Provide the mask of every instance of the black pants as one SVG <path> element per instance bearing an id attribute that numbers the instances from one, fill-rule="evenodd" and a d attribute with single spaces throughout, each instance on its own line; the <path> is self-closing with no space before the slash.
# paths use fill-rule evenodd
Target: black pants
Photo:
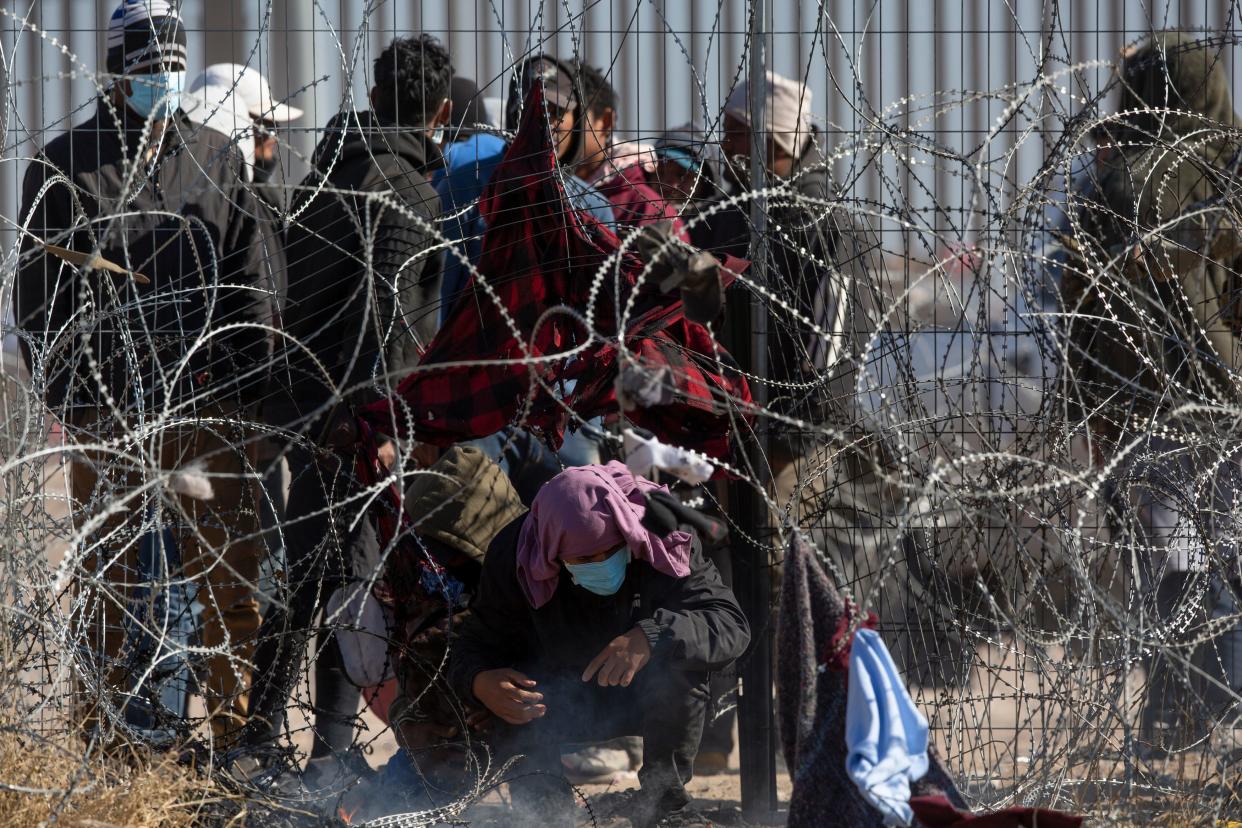
<path id="1" fill-rule="evenodd" d="M 733 748 L 733 730 L 736 719 L 736 693 L 738 682 L 736 666 L 732 665 L 727 669 L 711 674 L 710 687 L 712 702 L 710 709 L 714 718 L 706 722 L 700 750 L 731 755 Z M 733 549 L 727 541 L 723 543 L 707 545 L 704 552 L 717 568 L 725 585 L 731 589 L 733 585 Z"/>
<path id="2" fill-rule="evenodd" d="M 362 504 L 346 501 L 354 490 L 349 466 L 333 456 L 312 456 L 302 450 L 289 455 L 292 482 L 285 514 L 286 580 L 260 629 L 255 657 L 256 672 L 251 694 L 249 742 L 262 745 L 275 740 L 284 724 L 286 707 L 300 677 L 304 653 L 315 629 L 313 622 L 320 605 L 352 576 L 355 560 L 379 557 L 378 538 L 370 521 L 362 521 L 351 531 L 349 527 Z M 345 677 L 335 639 L 330 629 L 320 629 L 315 650 L 321 654 L 315 664 L 315 732 L 314 757 L 347 749 L 352 743 L 360 693 Z"/>
<path id="3" fill-rule="evenodd" d="M 659 664 L 648 664 L 635 678 L 630 687 L 602 687 L 582 682 L 579 674 L 556 673 L 551 675 L 535 666 L 522 670 L 537 681 L 548 709 L 545 717 L 521 726 L 499 725 L 490 741 L 499 761 L 521 754 L 524 758 L 509 775 L 513 804 L 519 813 L 539 813 L 545 824 L 558 824 L 573 807 L 573 794 L 560 766 L 560 752 L 577 744 L 602 742 L 621 736 L 643 736 L 643 763 L 638 775 L 644 796 L 686 798 L 684 786 L 690 780 L 708 705 L 708 674 L 675 670 Z"/>

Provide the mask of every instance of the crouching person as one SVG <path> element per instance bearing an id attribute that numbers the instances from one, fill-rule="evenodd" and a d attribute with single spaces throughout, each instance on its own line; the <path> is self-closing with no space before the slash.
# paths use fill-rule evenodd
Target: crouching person
<path id="1" fill-rule="evenodd" d="M 498 721 L 489 736 L 496 758 L 524 757 L 510 777 L 514 806 L 540 824 L 572 824 L 573 791 L 561 775 L 560 750 L 568 746 L 637 734 L 645 739 L 639 791 L 629 815 L 634 825 L 651 825 L 690 802 L 684 785 L 690 778 L 708 708 L 708 677 L 741 656 L 750 639 L 746 619 L 713 565 L 703 557 L 696 533 L 686 525 L 661 533 L 644 527 L 648 494 L 663 488 L 633 475 L 622 463 L 571 468 L 549 481 L 534 499 L 531 511 L 510 523 L 496 536 L 485 559 L 479 587 L 452 654 L 449 677 L 462 699 L 488 709 Z"/>
<path id="2" fill-rule="evenodd" d="M 401 749 L 387 767 L 387 778 L 406 788 L 405 795 L 424 796 L 433 804 L 442 805 L 459 796 L 469 774 L 465 757 L 468 730 L 475 730 L 492 718 L 482 706 L 456 705 L 445 674 L 445 661 L 454 652 L 456 632 L 469 616 L 469 611 L 441 612 L 429 605 L 421 613 L 427 617 L 400 648 L 397 666 L 398 692 L 388 711 L 388 719 Z M 477 446 L 455 446 L 415 479 L 406 492 L 405 508 L 424 548 L 464 590 L 463 604 L 476 592 L 487 548 L 500 530 L 527 511 L 506 473 Z"/>

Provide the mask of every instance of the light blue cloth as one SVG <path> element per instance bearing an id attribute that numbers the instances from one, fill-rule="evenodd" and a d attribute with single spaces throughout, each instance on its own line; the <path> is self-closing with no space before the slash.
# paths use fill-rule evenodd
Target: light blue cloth
<path id="1" fill-rule="evenodd" d="M 929 768 L 928 747 L 929 724 L 912 701 L 886 647 L 876 631 L 860 628 L 855 634 L 851 648 L 846 716 L 847 772 L 866 799 L 880 811 L 887 825 L 911 825 L 914 815 L 910 806 L 911 784 L 926 774 Z"/>
<path id="2" fill-rule="evenodd" d="M 566 173 L 564 180 L 566 195 L 570 203 L 575 209 L 592 214 L 600 223 L 615 230 L 615 216 L 610 202 L 596 187 Z"/>
<path id="3" fill-rule="evenodd" d="M 459 248 L 472 264 L 477 264 L 481 253 L 482 238 L 486 228 L 478 207 L 484 189 L 503 158 L 507 146 L 503 138 L 485 133 L 477 133 L 464 140 L 451 144 L 444 150 L 445 166 L 435 172 L 432 182 L 441 199 L 443 210 L 442 232 L 448 241 L 459 243 Z M 446 320 L 454 301 L 469 282 L 470 269 L 455 255 L 450 253 L 445 255 L 445 264 L 441 290 L 441 321 Z"/>
<path id="4" fill-rule="evenodd" d="M 606 442 L 603 415 L 583 423 L 575 422 L 576 430 L 566 434 L 564 441 L 557 455 L 561 462 L 567 467 L 582 466 L 603 463 L 603 448 Z"/>

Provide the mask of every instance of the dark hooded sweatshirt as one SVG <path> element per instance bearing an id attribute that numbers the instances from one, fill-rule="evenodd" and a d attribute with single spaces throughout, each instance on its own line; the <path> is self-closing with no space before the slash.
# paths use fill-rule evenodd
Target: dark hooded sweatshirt
<path id="1" fill-rule="evenodd" d="M 121 108 L 121 127 L 103 100 L 92 117 L 51 141 L 29 166 L 24 180 L 21 217 L 28 222 L 16 283 L 15 314 L 25 356 L 51 408 L 102 407 L 108 398 L 121 412 L 153 411 L 167 404 L 234 404 L 252 402 L 266 389 L 270 336 L 264 327 L 271 322 L 280 251 L 271 226 L 242 181 L 241 158 L 226 136 L 191 123 L 180 110 L 168 123 L 159 155 L 130 172 L 142 142 L 143 121 Z M 99 269 L 76 268 L 45 252 L 44 243 L 100 257 L 145 277 L 147 282 Z"/>
<path id="2" fill-rule="evenodd" d="M 1195 402 L 1235 405 L 1239 400 L 1235 374 L 1242 365 L 1239 265 L 1242 261 L 1242 238 L 1236 214 L 1238 142 L 1225 134 L 1238 126 L 1227 80 L 1226 54 L 1183 33 L 1166 32 L 1153 35 L 1126 57 L 1121 70 L 1122 93 L 1118 117 L 1108 124 L 1113 138 L 1093 169 L 1095 197 L 1080 210 L 1073 236 L 1081 252 L 1079 267 L 1064 282 L 1065 309 L 1071 320 L 1069 359 L 1074 385 L 1091 417 L 1104 432 L 1120 433 L 1136 426 L 1130 416 L 1146 417 L 1174 406 Z"/>
<path id="3" fill-rule="evenodd" d="M 440 215 L 439 198 L 426 176 L 442 164 L 442 155 L 425 131 L 383 124 L 372 112 L 344 113 L 332 119 L 314 155 L 315 168 L 303 182 L 292 207 L 288 243 L 289 274 L 285 326 L 292 339 L 287 352 L 290 394 L 270 410 L 269 419 L 284 424 L 304 423 L 331 402 L 334 385 L 354 405 L 372 402 L 418 364 L 421 354 L 437 330 L 443 254 L 438 248 L 435 227 Z M 309 354 L 321 361 L 329 375 L 325 377 Z"/>
<path id="4" fill-rule="evenodd" d="M 580 673 L 611 640 L 637 626 L 642 629 L 651 645 L 651 662 L 643 669 L 709 672 L 725 668 L 743 654 L 749 642 L 749 628 L 732 592 L 724 585 L 714 565 L 704 558 L 696 535 L 688 577 L 676 578 L 659 572 L 645 561 L 632 560 L 620 591 L 611 596 L 598 596 L 574 585 L 563 566 L 556 591 L 547 603 L 535 610 L 527 600 L 518 579 L 516 555 L 524 514 L 501 530 L 487 551 L 478 592 L 471 604 L 471 615 L 461 628 L 449 667 L 451 685 L 462 698 L 471 699 L 474 677 L 485 670 L 508 667 L 535 671 L 535 679 L 563 671 Z"/>

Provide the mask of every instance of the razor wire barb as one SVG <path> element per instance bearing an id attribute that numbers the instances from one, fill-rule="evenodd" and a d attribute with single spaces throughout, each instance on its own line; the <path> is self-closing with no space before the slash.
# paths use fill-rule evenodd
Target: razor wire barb
<path id="1" fill-rule="evenodd" d="M 728 294 L 765 305 L 771 330 L 821 356 L 812 370 L 778 378 L 731 365 L 719 324 L 705 360 L 769 391 L 768 407 L 725 395 L 717 399 L 741 445 L 761 429 L 785 435 L 770 486 L 745 457 L 714 458 L 718 468 L 757 489 L 771 513 L 772 533 L 753 539 L 711 488 L 702 497 L 729 519 L 735 536 L 769 546 L 774 573 L 791 538 L 806 540 L 846 594 L 872 610 L 932 728 L 932 744 L 975 805 L 1035 804 L 1078 810 L 1117 825 L 1175 812 L 1191 823 L 1241 814 L 1232 762 L 1242 749 L 1242 621 L 1239 313 L 1226 301 L 1209 313 L 1196 279 L 1217 278 L 1237 304 L 1239 125 L 1169 104 L 1122 107 L 1125 62 L 1152 32 L 1181 27 L 1235 79 L 1236 3 L 1103 3 L 1095 29 L 1078 4 L 1045 0 L 1037 16 L 1002 1 L 923 11 L 906 4 L 802 0 L 774 31 L 780 69 L 814 89 L 817 160 L 755 193 L 739 187 L 683 209 L 689 235 L 758 199 L 770 210 L 765 241 L 819 274 L 833 312 L 802 299 L 774 259 L 762 278 L 742 272 Z M 212 659 L 227 661 L 240 686 L 255 664 L 230 633 L 210 643 L 197 630 L 205 603 L 194 594 L 214 572 L 264 598 L 264 613 L 289 607 L 279 495 L 257 483 L 287 470 L 290 456 L 331 453 L 305 433 L 264 420 L 253 408 L 223 412 L 170 392 L 198 356 L 247 327 L 271 340 L 270 368 L 301 352 L 330 383 L 330 371 L 311 346 L 269 321 L 195 329 L 171 373 L 157 377 L 170 399 L 160 406 L 133 405 L 133 389 L 108 386 L 107 364 L 139 366 L 159 334 L 131 321 L 133 303 L 180 301 L 157 285 L 144 295 L 87 260 L 74 317 L 42 339 L 6 313 L 0 576 L 6 634 L 0 641 L 0 760 L 6 737 L 73 757 L 78 772 L 47 786 L 0 775 L 5 795 L 43 798 L 64 815 L 114 772 L 107 747 L 123 741 L 149 750 L 187 744 L 188 763 L 228 793 L 188 818 L 221 825 L 247 808 L 251 819 L 351 821 L 356 779 L 317 793 L 289 789 L 282 774 L 306 764 L 314 737 L 311 681 L 327 645 L 311 640 L 277 739 L 259 752 L 215 741 L 201 703 L 179 713 L 163 708 L 159 693 L 174 686 L 198 698 Z M 288 79 L 289 99 L 314 99 L 306 127 L 316 133 L 338 109 L 357 122 L 374 44 L 426 29 L 451 44 L 482 37 L 499 55 L 453 54 L 454 69 L 500 100 L 522 58 L 562 48 L 611 74 L 630 112 L 617 132 L 644 141 L 692 121 L 710 146 L 724 136 L 723 102 L 747 74 L 746 2 L 694 2 L 692 14 L 652 0 L 461 4 L 455 20 L 376 1 L 314 6 L 310 32 L 277 29 L 288 3 L 255 3 L 237 62 L 265 66 L 305 41 L 324 44 L 308 77 Z M 272 240 L 303 223 L 320 200 L 354 200 L 403 217 L 435 241 L 419 253 L 460 263 L 522 347 L 532 386 L 512 426 L 523 426 L 537 394 L 557 394 L 548 372 L 608 343 L 626 368 L 645 370 L 625 336 L 640 292 L 611 306 L 623 260 L 637 250 L 638 232 L 620 232 L 621 249 L 591 272 L 585 306 L 552 305 L 526 330 L 495 288 L 515 274 L 483 274 L 455 240 L 391 193 L 353 191 L 327 182 L 340 157 L 313 158 L 303 134 L 280 132 L 287 200 L 266 221 Z M 111 77 L 74 49 L 81 35 L 42 3 L 2 8 L 4 81 L 0 301 L 12 309 L 20 269 L 60 240 L 39 237 L 18 202 L 19 182 L 41 148 L 89 107 L 60 93 L 88 88 L 109 109 Z M 468 754 L 462 788 L 448 804 L 420 791 L 397 796 L 367 825 L 490 824 L 475 805 L 497 800 L 511 765 L 484 752 Z M 144 129 L 111 212 L 92 214 L 72 175 L 49 178 L 34 203 L 55 186 L 72 192 L 71 227 L 90 233 L 93 257 L 124 243 L 152 134 Z M 363 527 L 385 492 L 430 474 L 407 441 L 392 468 L 302 517 Z M 415 534 L 392 537 L 314 624 L 316 632 L 368 630 L 358 598 L 378 588 L 390 556 Z M 53 361 L 69 352 L 83 360 L 102 414 L 91 423 L 45 405 Z M 874 266 L 859 272 L 805 247 L 787 218 L 841 223 L 868 243 Z M 394 748 L 371 712 L 362 714 L 344 761 L 381 765 Z M 1213 152 L 1212 194 L 1150 218 L 1182 195 L 1179 172 Z M 220 550 L 219 527 L 250 527 L 229 540 L 268 550 L 262 571 L 239 572 Z M 936 56 L 931 87 L 909 80 L 920 53 L 959 44 L 956 86 Z M 572 320 L 586 335 L 556 354 L 527 347 L 554 320 Z M 681 97 L 637 82 L 656 37 L 660 66 L 680 71 Z M 105 615 L 122 627 L 124 644 L 104 659 L 92 644 Z M 211 445 L 197 465 L 170 461 L 191 434 Z M 368 251 L 358 270 L 368 292 L 390 291 Z M 119 352 L 96 353 L 90 331 L 116 323 Z M 307 568 L 320 573 L 346 554 L 331 536 Z M 123 589 L 100 573 L 142 559 L 140 577 Z M 365 385 L 390 395 L 404 376 L 378 369 Z M 241 480 L 261 495 L 221 507 L 223 493 Z M 1089 345 L 1102 336 L 1129 359 L 1111 363 Z M 89 466 L 94 488 L 74 491 L 72 465 Z M 880 82 L 900 48 L 907 78 Z M 335 386 L 321 416 L 361 389 Z M 170 548 L 201 550 L 193 574 Z M 1108 222 L 1126 229 L 1121 245 L 1100 241 Z M 832 183 L 821 195 L 799 186 L 810 175 Z M 224 473 L 211 460 L 232 453 L 245 461 Z M 253 753 L 263 761 L 250 777 L 235 771 Z M 223 265 L 209 255 L 192 268 L 215 275 Z M 134 703 L 150 708 L 145 727 L 126 712 Z M 130 684 L 124 695 L 109 687 L 118 669 Z M 557 398 L 573 428 L 589 423 Z M 168 210 L 186 234 L 198 219 Z M 606 432 L 605 450 L 621 450 L 621 433 Z M 296 184 L 312 162 L 327 174 Z M 716 154 L 718 172 L 738 162 Z M 1164 131 L 1193 121 L 1189 135 Z M 649 262 L 638 287 L 655 280 Z"/>

